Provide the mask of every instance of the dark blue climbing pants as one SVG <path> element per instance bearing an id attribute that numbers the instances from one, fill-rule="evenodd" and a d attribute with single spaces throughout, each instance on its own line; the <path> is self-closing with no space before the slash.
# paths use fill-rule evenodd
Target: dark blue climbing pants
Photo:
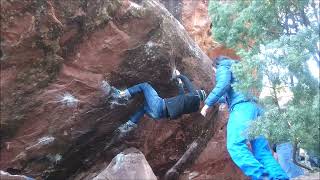
<path id="1" fill-rule="evenodd" d="M 141 83 L 127 89 L 131 96 L 133 96 L 139 93 L 143 93 L 145 101 L 143 106 L 142 106 L 130 117 L 130 121 L 135 122 L 133 123 L 138 123 L 145 113 L 150 117 L 155 120 L 163 118 L 165 115 L 164 110 L 165 106 L 164 101 L 153 88 L 150 84 L 146 83 Z"/>

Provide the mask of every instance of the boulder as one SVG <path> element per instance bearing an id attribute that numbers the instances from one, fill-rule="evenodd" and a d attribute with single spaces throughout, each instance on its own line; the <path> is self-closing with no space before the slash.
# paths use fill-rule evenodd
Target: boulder
<path id="1" fill-rule="evenodd" d="M 123 147 L 104 152 L 103 148 L 110 139 L 114 130 L 128 119 L 133 112 L 142 104 L 143 100 L 138 97 L 131 101 L 126 106 L 108 101 L 101 87 L 103 80 L 119 88 L 125 88 L 141 82 L 148 82 L 153 85 L 162 97 L 176 96 L 178 89 L 171 80 L 172 69 L 176 68 L 191 78 L 196 86 L 205 88 L 208 92 L 212 85 L 213 74 L 210 60 L 190 37 L 182 25 L 156 0 L 122 0 L 107 0 L 85 1 L 80 0 L 60 1 L 45 1 L 33 0 L 21 2 L 17 0 L 4 1 L 1 4 L 1 37 L 1 134 L 2 138 L 0 168 L 12 172 L 17 172 L 42 179 L 65 179 L 88 178 L 100 171 Z M 123 143 L 124 146 L 133 146 L 139 148 L 145 155 L 156 175 L 161 176 L 179 159 L 192 141 L 206 128 L 200 114 L 196 113 L 181 118 L 176 121 L 163 121 L 155 122 L 146 117 L 142 121 L 132 139 Z"/>
<path id="2" fill-rule="evenodd" d="M 137 149 L 133 148 L 129 148 L 120 153 L 115 157 L 112 160 L 106 169 L 105 169 L 95 177 L 94 176 L 93 180 L 106 180 L 104 179 L 113 180 L 119 180 L 123 179 L 130 180 L 157 180 L 157 178 L 154 174 L 150 166 L 146 160 L 143 154 Z"/>
<path id="3" fill-rule="evenodd" d="M 122 145 L 106 152 L 102 149 L 112 136 L 112 132 L 122 123 L 128 120 L 130 116 L 144 101 L 139 96 L 125 105 L 117 104 L 108 100 L 101 86 L 104 81 L 122 89 L 141 82 L 150 82 L 162 97 L 169 97 L 177 94 L 177 87 L 170 81 L 172 70 L 177 68 L 191 79 L 195 85 L 209 91 L 213 86 L 214 75 L 211 69 L 211 61 L 201 48 L 210 55 L 212 45 L 208 30 L 210 25 L 206 11 L 207 1 L 171 0 L 164 3 L 172 13 L 176 10 L 175 5 L 180 6 L 173 17 L 158 0 L 95 0 L 91 1 L 75 0 L 61 1 L 21 0 L 2 0 L 1 5 L 1 50 L 0 54 L 1 72 L 0 90 L 1 102 L 1 136 L 0 169 L 16 174 L 23 174 L 40 179 L 92 179 L 107 166 L 114 156 L 129 146 L 137 147 L 145 156 L 155 174 L 161 178 L 183 155 L 195 139 L 203 132 L 215 130 L 204 126 L 208 123 L 197 113 L 186 115 L 175 121 L 153 121 L 147 117 L 143 118 L 132 138 L 122 143 Z M 201 165 L 202 160 L 197 159 L 194 167 L 191 163 L 189 168 L 204 168 L 200 173 L 213 175 L 217 172 L 226 173 L 238 173 L 226 153 L 212 144 L 217 141 L 220 147 L 224 142 L 224 131 L 219 132 L 203 151 L 209 156 L 213 151 L 220 156 L 210 156 L 210 166 Z M 216 113 L 209 120 L 213 122 L 220 121 Z M 188 11 L 194 6 L 196 11 Z M 214 51 L 218 56 L 222 51 Z M 220 167 L 221 162 L 228 165 Z"/>

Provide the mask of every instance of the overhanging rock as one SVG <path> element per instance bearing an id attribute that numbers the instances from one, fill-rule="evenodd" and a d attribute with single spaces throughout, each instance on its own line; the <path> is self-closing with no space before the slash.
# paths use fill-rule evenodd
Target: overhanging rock
<path id="1" fill-rule="evenodd" d="M 162 97 L 169 97 L 177 94 L 177 89 L 170 80 L 172 69 L 175 67 L 192 79 L 195 85 L 209 90 L 212 86 L 211 61 L 192 40 L 179 22 L 156 0 L 132 1 L 104 0 L 94 1 L 71 0 L 66 2 L 58 1 L 27 1 L 20 5 L 18 1 L 4 1 L 1 5 L 1 17 L 8 17 L 7 21 L 1 21 L 1 47 L 2 51 L 1 64 L 1 123 L 5 122 L 5 126 L 1 126 L 1 133 L 6 138 L 2 140 L 0 168 L 40 178 L 55 179 L 74 179 L 89 178 L 97 174 L 115 154 L 111 152 L 103 152 L 104 145 L 111 137 L 113 130 L 128 119 L 130 115 L 143 101 L 138 98 L 130 102 L 127 106 L 110 106 L 101 89 L 101 84 L 104 79 L 116 87 L 124 88 L 142 82 L 149 82 L 154 86 Z M 132 140 L 126 142 L 140 149 L 145 155 L 157 175 L 161 176 L 176 162 L 190 144 L 205 128 L 199 114 L 195 113 L 174 121 L 154 122 L 147 118 L 143 120 Z"/>

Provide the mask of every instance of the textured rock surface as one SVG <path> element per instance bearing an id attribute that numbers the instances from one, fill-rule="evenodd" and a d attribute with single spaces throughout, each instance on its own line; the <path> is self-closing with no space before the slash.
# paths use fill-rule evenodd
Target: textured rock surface
<path id="1" fill-rule="evenodd" d="M 198 87 L 204 87 L 207 91 L 212 88 L 212 80 L 211 61 L 200 49 L 188 35 L 183 26 L 156 0 L 97 0 L 93 1 L 73 0 L 66 1 L 18 0 L 2 0 L 1 5 L 1 136 L 1 152 L 0 169 L 17 174 L 21 173 L 41 179 L 91 179 L 104 169 L 115 155 L 128 146 L 137 147 L 146 157 L 155 174 L 160 178 L 182 156 L 189 144 L 205 130 L 204 121 L 197 113 L 185 116 L 176 121 L 152 121 L 146 116 L 141 122 L 133 137 L 120 146 L 106 152 L 102 150 L 105 144 L 109 140 L 114 129 L 127 120 L 130 115 L 142 102 L 142 98 L 137 98 L 129 102 L 128 106 L 117 106 L 107 101 L 101 87 L 101 82 L 106 79 L 110 84 L 123 88 L 146 81 L 152 84 L 163 98 L 177 94 L 177 89 L 170 80 L 172 70 L 175 66 L 183 73 L 187 74 Z M 226 151 L 214 143 L 224 144 L 224 128 L 212 140 L 191 169 L 211 176 L 218 172 L 222 174 L 239 173 L 229 160 Z M 205 51 L 219 54 L 223 51 L 210 51 L 207 47 L 208 36 L 201 36 L 207 33 L 200 30 L 204 26 L 208 29 L 209 23 L 195 22 L 196 18 L 206 16 L 204 12 L 197 11 L 206 9 L 204 5 L 197 3 L 197 10 L 192 14 L 193 24 L 187 25 L 187 13 L 191 3 L 186 0 L 177 4 L 171 0 L 169 4 L 174 11 L 174 5 L 179 5 L 181 12 L 176 12 L 175 16 L 179 16 L 193 38 Z M 204 157 L 210 157 L 210 161 L 203 161 Z M 220 156 L 211 156 L 212 151 Z M 227 165 L 221 167 L 222 162 Z"/>
<path id="2" fill-rule="evenodd" d="M 176 87 L 169 81 L 174 65 L 192 79 L 196 85 L 204 87 L 208 90 L 211 86 L 212 75 L 209 59 L 192 40 L 181 25 L 156 1 L 102 1 L 31 1 L 1 1 L 1 37 L 1 134 L 4 138 L 1 142 L 1 157 L 0 168 L 15 173 L 22 173 L 34 177 L 52 179 L 89 179 L 103 168 L 121 148 L 108 152 L 102 151 L 105 142 L 110 139 L 113 130 L 127 120 L 129 116 L 143 101 L 139 98 L 129 102 L 128 106 L 111 106 L 105 99 L 100 87 L 103 79 L 114 85 L 123 88 L 137 83 L 147 81 L 153 85 L 164 98 L 178 93 Z M 176 121 L 154 122 L 147 118 L 143 120 L 133 138 L 124 144 L 124 146 L 136 146 L 143 152 L 157 175 L 161 176 L 183 153 L 187 146 L 201 131 L 201 120 L 197 122 L 200 114 L 193 114 Z"/>
<path id="3" fill-rule="evenodd" d="M 235 55 L 234 51 L 226 48 L 217 42 L 215 42 L 210 29 L 211 22 L 210 18 L 208 14 L 208 10 L 209 0 L 182 0 L 180 9 L 181 11 L 181 21 L 191 37 L 200 47 L 210 58 L 214 58 L 220 55 L 228 56 L 232 58 L 239 59 L 239 57 Z"/>
<path id="4" fill-rule="evenodd" d="M 186 29 L 189 33 L 193 40 L 195 40 L 199 45 L 204 52 L 208 54 L 210 52 L 215 48 L 219 46 L 218 42 L 214 42 L 211 36 L 211 32 L 210 27 L 211 22 L 208 13 L 208 7 L 209 1 L 207 0 L 185 0 L 183 1 L 182 12 L 182 22 Z"/>
<path id="5" fill-rule="evenodd" d="M 113 180 L 119 180 L 123 179 L 130 180 L 157 180 L 157 178 L 154 174 L 151 168 L 145 158 L 143 154 L 138 150 L 134 148 L 129 148 L 120 153 L 114 158 L 112 160 L 106 169 L 102 171 L 99 175 L 92 179 L 95 180 L 106 180 L 104 179 Z"/>

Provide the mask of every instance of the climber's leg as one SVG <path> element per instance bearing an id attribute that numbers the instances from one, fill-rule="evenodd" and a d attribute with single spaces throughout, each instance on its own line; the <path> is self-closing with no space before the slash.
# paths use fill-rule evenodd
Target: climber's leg
<path id="1" fill-rule="evenodd" d="M 240 103 L 234 106 L 230 113 L 230 115 L 227 127 L 227 149 L 231 157 L 234 162 L 242 171 L 246 175 L 254 179 L 260 179 L 264 176 L 267 176 L 267 172 L 263 166 L 254 156 L 249 149 L 246 143 L 247 141 L 247 137 L 244 133 L 248 126 L 251 121 L 256 118 L 256 114 L 255 110 L 256 108 L 254 103 L 248 102 L 243 102 L 245 103 Z"/>
<path id="2" fill-rule="evenodd" d="M 283 143 L 276 146 L 276 150 L 278 155 L 278 160 L 280 165 L 288 176 L 289 178 L 293 178 L 304 174 L 303 169 L 293 163 L 293 158 L 292 160 L 293 154 L 293 147 L 291 143 L 287 142 L 288 143 Z"/>
<path id="3" fill-rule="evenodd" d="M 287 180 L 289 178 L 288 177 L 284 171 L 282 169 L 277 161 L 275 160 L 269 147 L 268 141 L 262 136 L 260 136 L 255 139 L 251 141 L 251 145 L 253 153 L 256 158 L 264 167 L 268 173 L 269 174 L 269 178 L 273 180 L 279 179 L 283 180 Z"/>
<path id="4" fill-rule="evenodd" d="M 105 150 L 106 150 L 112 146 L 114 144 L 124 140 L 127 136 L 137 128 L 137 124 L 143 116 L 145 112 L 144 107 L 145 106 L 141 106 L 130 118 L 128 121 L 120 126 L 114 131 L 112 139 L 107 144 L 105 148 Z"/>
<path id="5" fill-rule="evenodd" d="M 138 93 L 143 92 L 145 100 L 144 110 L 147 115 L 154 119 L 158 119 L 163 117 L 163 106 L 164 101 L 158 94 L 150 84 L 146 83 L 143 83 L 136 85 L 127 89 L 127 92 L 131 95 L 129 96 L 133 96 Z"/>
<path id="6" fill-rule="evenodd" d="M 132 123 L 138 124 L 138 123 L 142 117 L 143 117 L 145 113 L 144 106 L 141 106 L 129 119 L 129 121 L 134 122 Z"/>

